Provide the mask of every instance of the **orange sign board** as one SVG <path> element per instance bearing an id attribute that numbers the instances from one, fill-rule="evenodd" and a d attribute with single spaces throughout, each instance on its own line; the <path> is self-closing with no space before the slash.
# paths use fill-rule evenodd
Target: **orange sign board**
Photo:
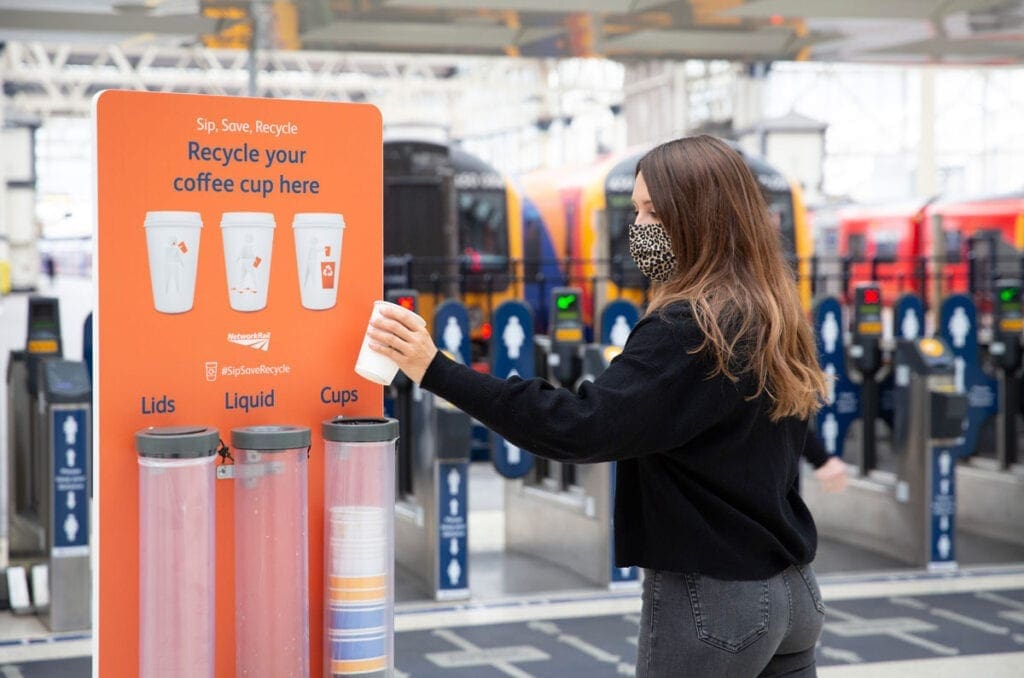
<path id="1" fill-rule="evenodd" d="M 98 675 L 129 676 L 138 674 L 139 480 L 134 433 L 149 426 L 202 425 L 216 427 L 226 443 L 233 427 L 267 424 L 303 425 L 313 429 L 308 481 L 309 501 L 310 664 L 314 677 L 322 671 L 323 553 L 323 466 L 320 422 L 336 415 L 380 416 L 383 389 L 358 377 L 353 369 L 373 300 L 382 297 L 382 128 L 379 110 L 368 105 L 110 91 L 100 94 L 95 103 L 98 225 L 97 363 L 95 471 L 99 521 L 96 628 Z M 234 676 L 233 481 L 216 481 L 216 587 L 216 676 Z"/>

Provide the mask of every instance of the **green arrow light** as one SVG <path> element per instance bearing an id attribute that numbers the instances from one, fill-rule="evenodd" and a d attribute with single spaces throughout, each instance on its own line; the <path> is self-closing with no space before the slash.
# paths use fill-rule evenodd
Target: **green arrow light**
<path id="1" fill-rule="evenodd" d="M 566 295 L 558 295 L 556 302 L 559 310 L 567 310 L 575 304 L 577 298 L 575 294 L 570 294 Z"/>

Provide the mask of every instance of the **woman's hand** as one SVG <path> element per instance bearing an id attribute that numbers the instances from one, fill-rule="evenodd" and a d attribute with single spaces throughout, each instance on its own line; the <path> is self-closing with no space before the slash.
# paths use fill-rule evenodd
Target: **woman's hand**
<path id="1" fill-rule="evenodd" d="M 839 492 L 845 489 L 848 479 L 848 471 L 845 463 L 839 457 L 831 456 L 828 461 L 819 468 L 814 471 L 815 477 L 825 492 Z"/>
<path id="2" fill-rule="evenodd" d="M 419 384 L 438 350 L 426 328 L 420 324 L 416 315 L 405 309 L 382 304 L 379 310 L 382 317 L 372 321 L 369 333 L 371 349 L 393 360 L 412 381 Z"/>

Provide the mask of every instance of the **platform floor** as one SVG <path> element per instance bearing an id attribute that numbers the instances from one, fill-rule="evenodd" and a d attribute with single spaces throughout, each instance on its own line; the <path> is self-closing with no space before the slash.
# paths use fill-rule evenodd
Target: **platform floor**
<path id="1" fill-rule="evenodd" d="M 427 600 L 412 577 L 400 571 L 397 575 L 396 638 L 396 676 L 417 678 L 513 676 L 520 677 L 597 678 L 634 675 L 640 604 L 638 591 L 607 592 L 540 560 L 504 552 L 501 480 L 485 463 L 471 467 L 470 498 L 471 601 L 443 604 Z M 815 565 L 828 609 L 826 625 L 816 652 L 822 678 L 872 677 L 929 678 L 976 676 L 1016 678 L 1024 673 L 1024 549 L 967 535 L 958 537 L 962 569 L 954 573 L 927 573 L 834 541 L 823 540 Z M 0 678 L 77 678 L 91 675 L 91 636 L 87 633 L 49 634 L 36 618 L 0 613 Z"/>
<path id="2" fill-rule="evenodd" d="M 942 575 L 913 572 L 873 575 L 821 576 L 822 590 L 827 606 L 826 624 L 817 649 L 819 675 L 825 678 L 867 677 L 934 678 L 954 677 L 1019 678 L 1024 667 L 1024 566 L 980 568 Z M 396 677 L 409 678 L 452 676 L 484 678 L 501 676 L 567 678 L 599 678 L 634 675 L 640 602 L 637 594 L 577 591 L 545 596 L 526 596 L 462 604 L 404 604 L 396 613 Z M 0 676 L 7 678 L 77 678 L 91 675 L 90 646 L 87 634 L 0 638 Z M 0 617 L 0 631 L 6 631 L 4 618 Z"/>

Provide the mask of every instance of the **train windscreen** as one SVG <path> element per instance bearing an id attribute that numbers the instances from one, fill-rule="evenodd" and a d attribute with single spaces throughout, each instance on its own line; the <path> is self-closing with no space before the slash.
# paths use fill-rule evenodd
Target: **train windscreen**
<path id="1" fill-rule="evenodd" d="M 442 238 L 438 237 L 443 228 L 443 206 L 441 202 L 442 195 L 437 186 L 418 184 L 393 184 L 386 187 L 384 205 L 384 251 L 390 254 L 412 255 L 418 258 L 441 258 L 446 254 Z"/>
<path id="2" fill-rule="evenodd" d="M 478 260 L 483 263 L 506 262 L 509 255 L 508 240 L 507 203 L 505 191 L 481 190 L 464 190 L 458 192 L 460 242 L 463 254 L 469 258 L 467 265 L 472 269 L 473 262 Z"/>
<path id="3" fill-rule="evenodd" d="M 413 182 L 385 183 L 384 198 L 384 250 L 387 261 L 396 258 L 403 262 L 411 256 L 413 263 L 413 270 L 402 274 L 411 275 L 411 279 L 393 280 L 389 286 L 405 287 L 410 286 L 423 290 L 431 289 L 429 282 L 433 274 L 444 275 L 445 242 L 442 236 L 444 219 L 443 193 L 437 184 Z M 395 264 L 404 270 L 404 266 L 396 260 Z"/>
<path id="4" fill-rule="evenodd" d="M 384 222 L 385 288 L 414 287 L 422 291 L 433 290 L 432 279 L 444 278 L 446 272 L 445 258 L 451 256 L 451 251 L 443 236 L 447 206 L 446 195 L 442 178 L 450 169 L 449 151 L 447 146 L 428 142 L 402 140 L 385 142 L 383 151 L 384 168 Z"/>
<path id="5" fill-rule="evenodd" d="M 482 161 L 454 148 L 452 158 L 455 169 L 454 183 L 458 213 L 460 264 L 464 292 L 503 292 L 510 285 L 508 203 L 504 177 Z"/>

